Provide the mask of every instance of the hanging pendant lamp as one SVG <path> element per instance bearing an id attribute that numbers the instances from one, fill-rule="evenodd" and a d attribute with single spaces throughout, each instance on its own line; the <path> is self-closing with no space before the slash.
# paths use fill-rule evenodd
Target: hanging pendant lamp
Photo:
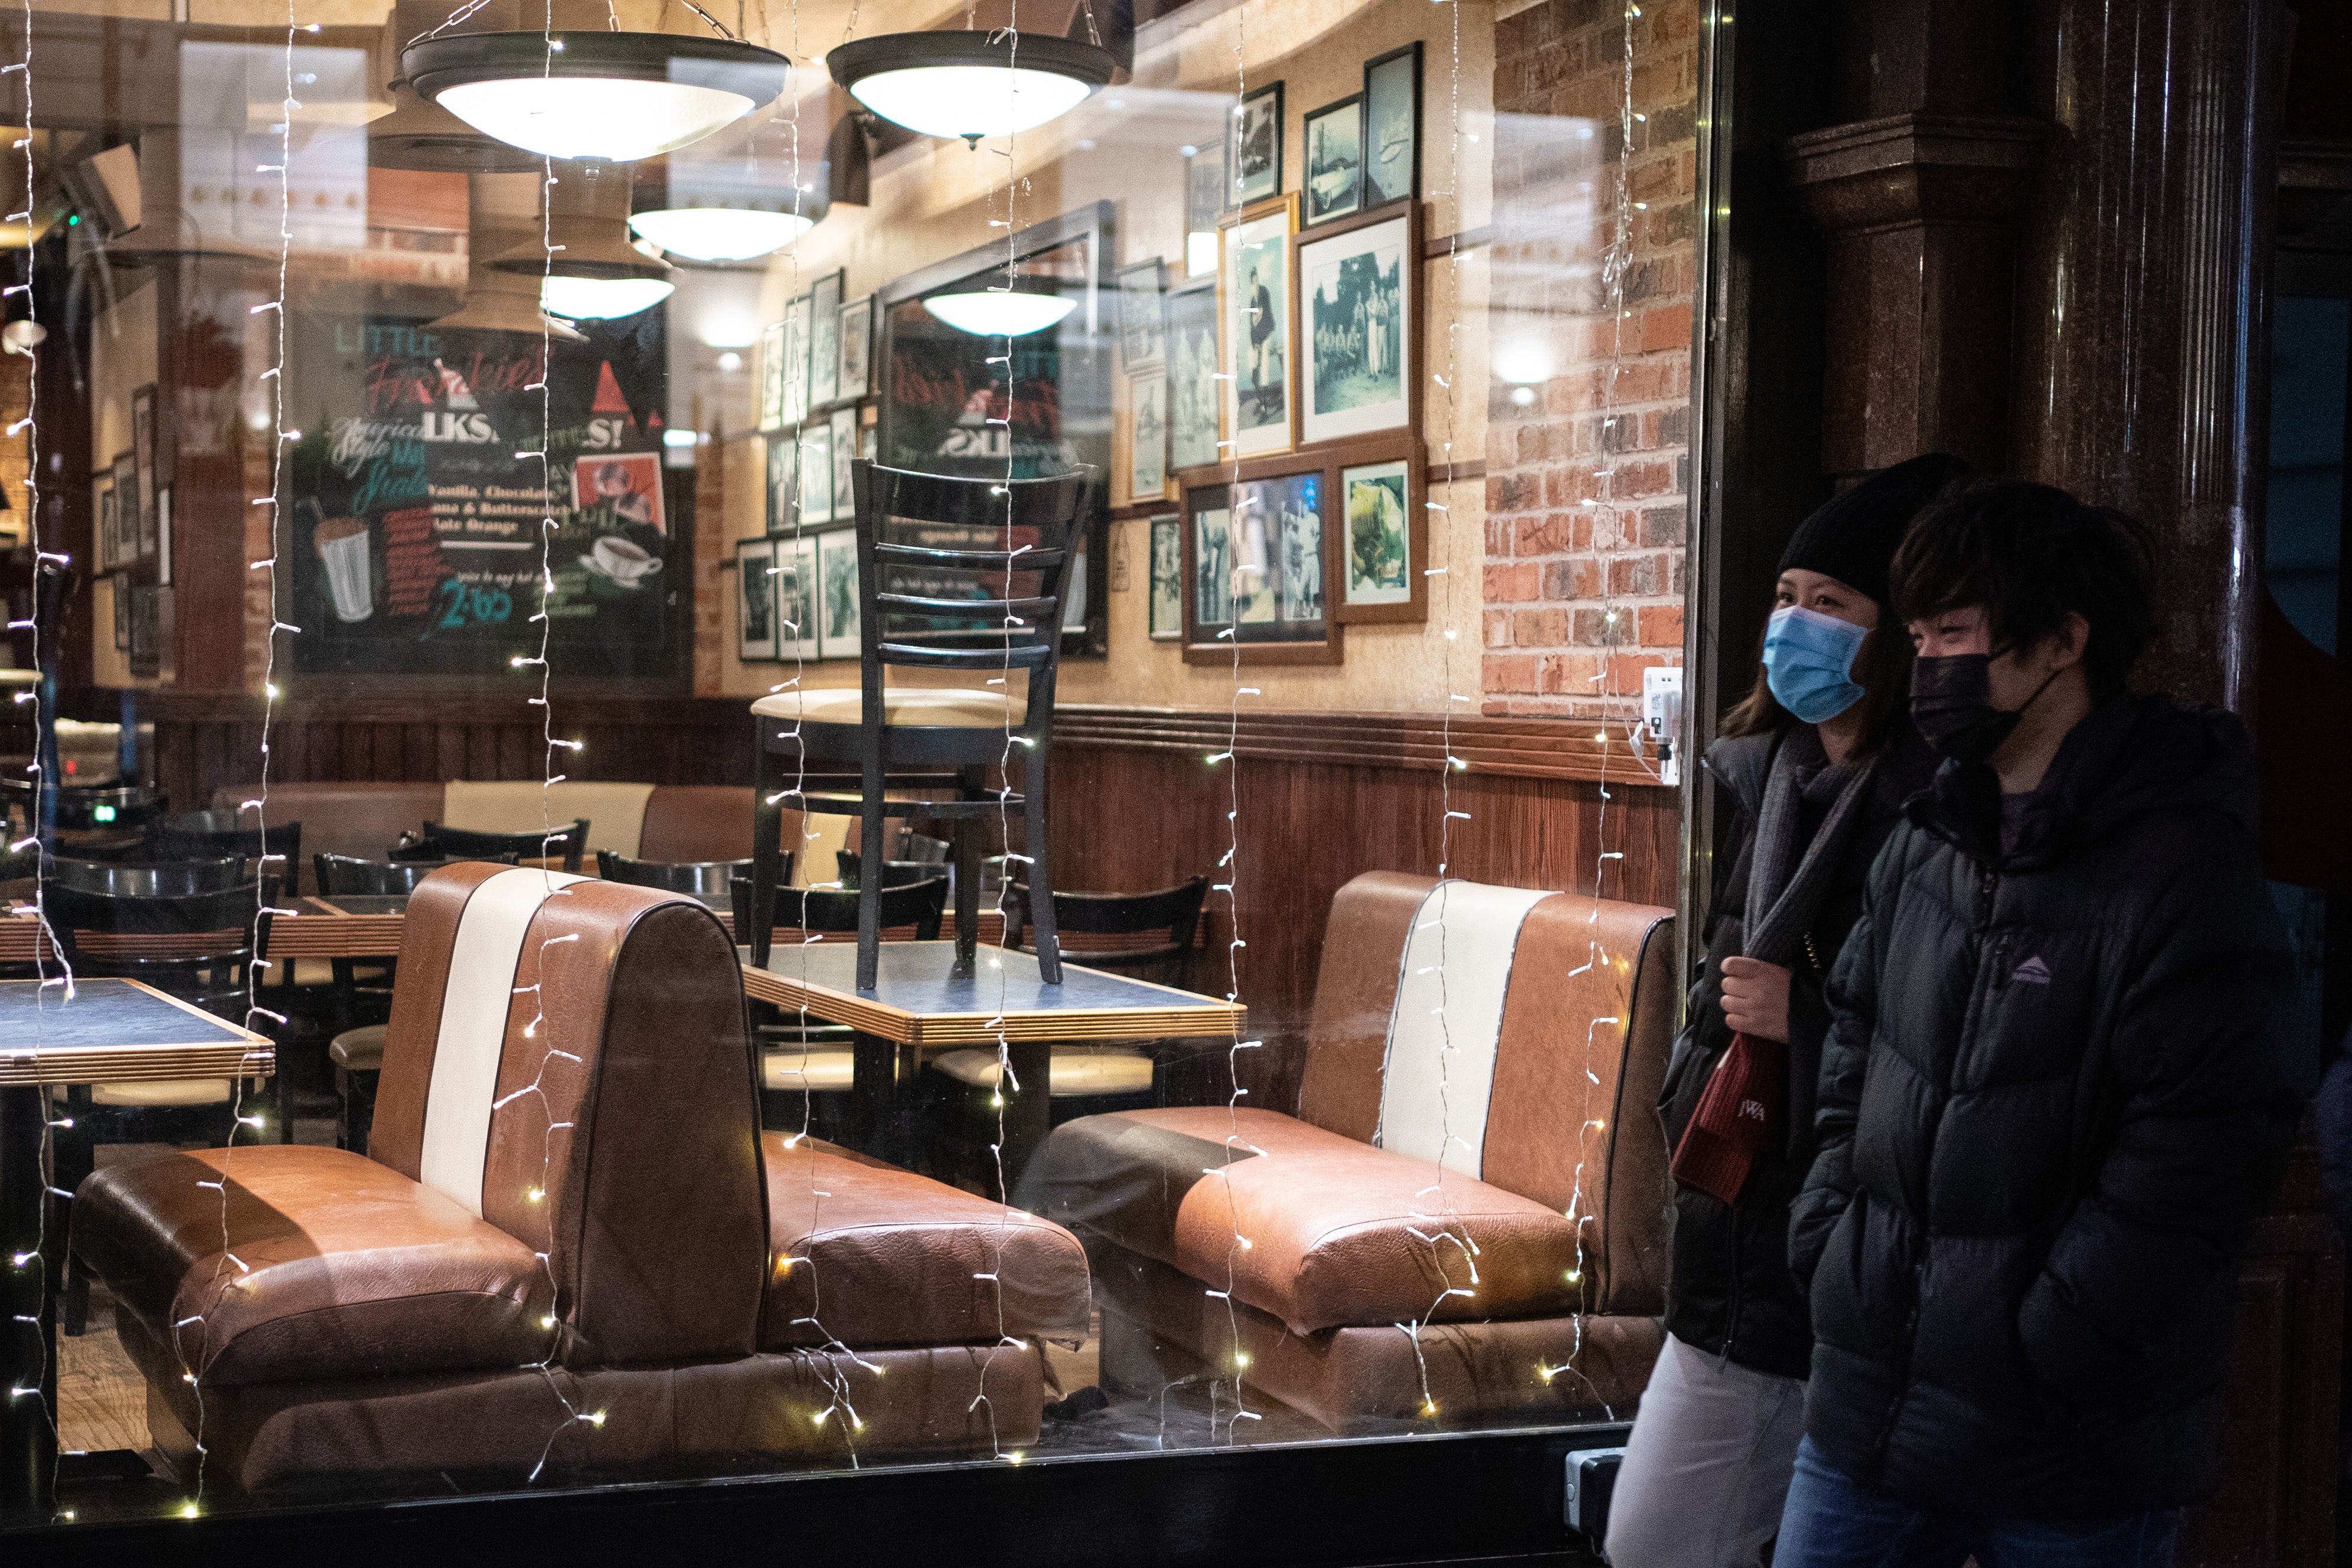
<path id="1" fill-rule="evenodd" d="M 961 138 L 975 147 L 980 140 L 1033 129 L 1059 117 L 1110 81 L 1118 64 L 1110 51 L 1092 45 L 1041 34 L 1018 34 L 1008 30 L 941 30 L 884 35 L 844 43 L 828 53 L 825 65 L 835 81 L 874 113 L 921 134 Z"/>
<path id="2" fill-rule="evenodd" d="M 1015 279 L 1012 287 L 983 287 L 925 296 L 921 302 L 926 312 L 950 326 L 978 337 L 1023 337 L 1056 325 L 1075 310 L 1076 299 L 1058 292 L 1050 280 L 1024 277 Z"/>
<path id="3" fill-rule="evenodd" d="M 631 243 L 627 224 L 632 182 L 627 171 L 608 165 L 576 163 L 559 166 L 549 199 L 545 235 L 534 235 L 489 260 L 493 268 L 539 281 L 541 303 L 549 314 L 570 321 L 614 319 L 633 315 L 664 300 L 674 289 L 668 263 Z"/>
<path id="4" fill-rule="evenodd" d="M 520 8 L 525 18 L 543 14 L 550 26 L 512 31 L 446 34 L 421 38 L 403 50 L 403 68 L 421 97 L 497 140 L 547 156 L 626 163 L 687 146 L 773 100 L 784 87 L 789 61 L 772 50 L 703 31 L 624 32 L 606 30 L 606 7 L 576 0 L 530 0 Z"/>
<path id="5" fill-rule="evenodd" d="M 584 336 L 565 323 L 550 318 L 541 309 L 540 279 L 495 267 L 492 258 L 526 245 L 539 250 L 538 174 L 474 174 L 468 180 L 468 268 L 464 301 L 458 310 L 428 324 L 431 329 L 505 331 L 569 342 L 584 341 Z"/>
<path id="6" fill-rule="evenodd" d="M 630 230 L 672 256 L 690 261 L 720 265 L 754 259 L 781 250 L 824 219 L 830 208 L 826 163 L 796 164 L 789 145 L 762 145 L 761 134 L 780 121 L 758 127 L 741 121 L 697 147 L 669 156 L 660 193 L 639 198 L 643 208 L 629 218 Z"/>

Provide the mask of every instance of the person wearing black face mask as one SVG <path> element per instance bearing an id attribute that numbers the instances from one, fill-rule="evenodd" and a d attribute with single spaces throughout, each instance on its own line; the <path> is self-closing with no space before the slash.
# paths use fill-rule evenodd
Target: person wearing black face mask
<path id="1" fill-rule="evenodd" d="M 1906 1563 L 2119 1567 L 2171 1563 L 2181 1506 L 2210 1482 L 2217 1450 L 2222 1363 L 2239 1257 L 2284 1159 L 2294 1118 L 2315 1072 L 2281 1021 L 2293 968 L 2255 855 L 2252 748 L 2234 716 L 2126 691 L 2125 677 L 2151 627 L 2150 553 L 2137 525 L 2049 488 L 2005 480 L 1965 489 L 1924 513 L 1895 558 L 1893 590 L 1916 647 L 1912 716 L 1946 760 L 1873 867 L 1864 912 L 1832 972 L 1813 1166 L 1790 1212 L 1790 1267 L 1809 1289 L 1815 1342 L 1805 1422 L 1776 1558 L 1779 1568 Z"/>

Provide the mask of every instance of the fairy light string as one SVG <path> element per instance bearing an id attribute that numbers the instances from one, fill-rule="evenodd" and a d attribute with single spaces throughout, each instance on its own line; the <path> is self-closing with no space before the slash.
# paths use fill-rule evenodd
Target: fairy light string
<path id="1" fill-rule="evenodd" d="M 26 436 L 27 529 L 35 559 L 30 600 L 24 618 L 10 618 L 9 632 L 32 632 L 34 681 L 29 690 L 15 694 L 16 705 L 29 705 L 34 747 L 28 768 L 31 783 L 25 837 L 9 844 L 10 853 L 35 852 L 36 977 L 42 991 L 57 985 L 69 1005 L 76 993 L 70 962 L 47 917 L 42 870 L 49 850 L 40 838 L 48 784 L 39 738 L 54 726 L 54 715 L 46 713 L 40 697 L 47 673 L 42 665 L 41 585 L 45 572 L 61 576 L 71 565 L 68 554 L 44 549 L 39 490 L 38 373 L 37 343 L 26 344 L 26 411 L 7 431 Z M 31 0 L 24 0 L 24 58 L 0 68 L 0 75 L 22 75 L 26 132 L 14 145 L 23 155 L 26 189 L 25 208 L 7 218 L 26 225 L 24 280 L 5 288 L 5 294 L 24 299 L 27 321 L 38 322 L 35 244 L 31 239 L 36 185 L 33 86 L 34 9 Z M 52 1485 L 63 1449 L 57 1408 L 47 1389 L 51 1372 L 41 1311 L 13 1315 L 11 1331 L 32 1336 L 36 1348 L 32 1383 L 5 1389 L 5 1399 L 35 1398 L 51 1438 Z M 31 1247 L 5 1259 L 10 1268 L 35 1272 L 42 1302 L 48 1300 L 49 1211 L 59 1192 L 47 1186 L 45 1174 Z M 71 1119 L 54 1116 L 45 1089 L 38 1156 L 43 1173 L 52 1171 L 56 1131 L 72 1125 Z M 47 965 L 54 957 L 60 973 L 51 978 Z"/>
<path id="2" fill-rule="evenodd" d="M 1630 447 L 1620 426 L 1641 416 L 1622 412 L 1618 395 L 1626 352 L 1626 281 L 1633 259 L 1633 215 L 1647 206 L 1632 199 L 1630 173 L 1635 125 L 1647 120 L 1634 109 L 1636 22 L 1643 15 L 1636 0 L 1627 0 L 1621 10 L 1618 112 L 1618 153 L 1611 183 L 1611 238 L 1602 261 L 1601 299 L 1611 318 L 1610 351 L 1601 381 L 1595 495 L 1591 499 L 1593 550 L 1598 560 L 1602 614 L 1597 671 L 1587 679 L 1598 700 L 1599 801 L 1595 822 L 1596 855 L 1585 960 L 1570 977 L 1626 967 L 1626 958 L 1612 959 L 1601 935 L 1600 920 L 1612 863 L 1618 864 L 1621 891 L 1625 850 L 1608 848 L 1614 731 L 1622 723 L 1629 734 L 1625 760 L 1653 783 L 1657 773 L 1633 739 L 1639 719 L 1623 717 L 1617 647 L 1623 642 L 1628 616 L 1620 605 L 1609 569 L 1611 554 L 1626 545 L 1626 500 L 1617 492 L 1618 453 Z M 1583 1099 L 1567 1216 L 1575 1227 L 1576 1264 L 1566 1281 L 1578 1289 L 1580 1300 L 1570 1356 L 1565 1363 L 1537 1369 L 1545 1382 L 1572 1371 L 1589 1390 L 1594 1387 L 1574 1366 L 1582 1345 L 1583 1315 L 1594 1295 L 1587 1267 L 1586 1229 L 1598 1216 L 1588 1205 L 1585 1180 L 1595 1135 L 1607 1133 L 1606 1119 L 1594 1115 L 1593 1097 L 1601 1081 L 1591 1066 L 1595 1052 L 1608 1046 L 1622 1050 L 1628 1019 L 1622 1013 L 1591 1016 L 1586 1027 Z"/>

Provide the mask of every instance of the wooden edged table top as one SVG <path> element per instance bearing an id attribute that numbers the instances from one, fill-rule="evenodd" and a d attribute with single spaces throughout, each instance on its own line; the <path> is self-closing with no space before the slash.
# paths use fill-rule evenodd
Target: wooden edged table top
<path id="1" fill-rule="evenodd" d="M 881 949 L 877 985 L 870 995 L 855 989 L 856 950 L 854 941 L 774 947 L 763 970 L 744 963 L 745 990 L 752 998 L 795 1011 L 805 1005 L 811 1016 L 901 1044 L 921 1047 L 992 1044 L 999 1034 L 1014 1042 L 1144 1039 L 1237 1035 L 1246 1025 L 1246 1010 L 1239 1004 L 1078 966 L 1065 956 L 1063 985 L 1043 984 L 1034 953 L 982 946 L 974 977 L 954 978 L 954 942 L 887 942 Z"/>
<path id="2" fill-rule="evenodd" d="M 95 978 L 77 982 L 69 998 L 63 984 L 33 980 L 0 982 L 0 1088 L 269 1075 L 274 1069 L 274 1047 L 268 1039 L 133 979 Z"/>

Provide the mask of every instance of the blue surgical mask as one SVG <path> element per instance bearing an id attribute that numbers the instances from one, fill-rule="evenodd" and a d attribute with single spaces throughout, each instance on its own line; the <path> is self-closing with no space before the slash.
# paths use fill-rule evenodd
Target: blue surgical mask
<path id="1" fill-rule="evenodd" d="M 1820 723 L 1847 710 L 1864 695 L 1864 689 L 1851 679 L 1853 661 L 1868 634 L 1867 629 L 1840 618 L 1790 605 L 1774 612 L 1769 621 L 1763 658 L 1769 689 L 1776 700 L 1795 717 L 1807 723 Z"/>

